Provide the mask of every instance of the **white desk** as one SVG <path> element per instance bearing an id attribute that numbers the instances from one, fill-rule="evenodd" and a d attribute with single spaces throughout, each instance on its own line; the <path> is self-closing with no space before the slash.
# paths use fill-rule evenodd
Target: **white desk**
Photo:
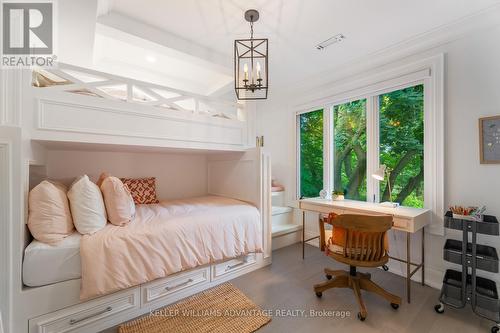
<path id="1" fill-rule="evenodd" d="M 401 207 L 393 208 L 383 207 L 376 203 L 349 200 L 335 201 L 317 198 L 307 198 L 299 201 L 299 207 L 302 211 L 302 241 L 302 256 L 304 259 L 304 253 L 305 243 L 311 240 L 318 238 L 319 236 L 308 239 L 305 239 L 305 212 L 308 211 L 327 214 L 333 212 L 339 214 L 355 214 L 378 215 L 392 215 L 394 224 L 392 229 L 407 233 L 406 242 L 407 251 L 406 252 L 406 260 L 394 257 L 389 258 L 402 262 L 406 264 L 406 284 L 407 300 L 410 304 L 411 284 L 411 278 L 420 268 L 422 276 L 422 285 L 425 285 L 424 244 L 425 226 L 430 223 L 430 211 L 425 209 L 406 207 Z M 411 262 L 411 234 L 420 230 L 422 231 L 422 243 L 421 247 L 422 255 L 421 263 L 415 263 Z M 411 270 L 411 266 L 415 266 L 414 271 Z"/>

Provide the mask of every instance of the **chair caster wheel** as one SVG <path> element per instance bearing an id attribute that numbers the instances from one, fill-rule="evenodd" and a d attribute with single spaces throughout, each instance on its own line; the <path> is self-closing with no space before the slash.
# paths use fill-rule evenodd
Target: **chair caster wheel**
<path id="1" fill-rule="evenodd" d="M 491 332 L 494 333 L 498 333 L 500 330 L 500 328 L 498 326 L 494 326 L 491 328 Z"/>
<path id="2" fill-rule="evenodd" d="M 444 313 L 444 308 L 443 304 L 439 303 L 441 304 L 434 305 L 436 306 L 434 308 L 436 312 L 440 314 Z"/>
<path id="3" fill-rule="evenodd" d="M 321 298 L 322 296 L 322 292 L 317 292 L 315 293 L 318 298 Z"/>
<path id="4" fill-rule="evenodd" d="M 393 303 L 390 304 L 393 309 L 397 310 L 399 308 L 399 304 Z"/>
<path id="5" fill-rule="evenodd" d="M 332 278 L 332 275 L 326 274 L 326 278 L 329 280 L 333 279 Z"/>
<path id="6" fill-rule="evenodd" d="M 386 265 L 382 265 L 383 270 L 385 271 L 389 271 L 389 267 Z"/>
<path id="7" fill-rule="evenodd" d="M 367 316 L 364 316 L 360 313 L 362 312 L 358 312 L 357 316 L 360 321 L 365 321 L 366 317 Z"/>

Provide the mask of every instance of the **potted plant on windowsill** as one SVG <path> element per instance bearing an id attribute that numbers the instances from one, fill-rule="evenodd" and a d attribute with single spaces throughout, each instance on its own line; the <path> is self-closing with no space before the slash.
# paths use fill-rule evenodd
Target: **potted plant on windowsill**
<path id="1" fill-rule="evenodd" d="M 344 194 L 344 192 L 342 191 L 334 190 L 336 191 L 332 191 L 332 200 L 335 201 L 340 201 L 345 199 Z"/>

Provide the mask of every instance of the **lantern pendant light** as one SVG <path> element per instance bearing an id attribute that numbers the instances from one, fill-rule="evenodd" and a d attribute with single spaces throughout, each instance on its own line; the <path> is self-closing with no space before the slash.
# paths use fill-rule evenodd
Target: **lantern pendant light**
<path id="1" fill-rule="evenodd" d="M 259 11 L 251 9 L 246 11 L 244 17 L 250 24 L 250 39 L 243 39 L 235 40 L 234 45 L 234 61 L 235 83 L 235 91 L 238 100 L 252 100 L 267 99 L 268 91 L 268 39 L 255 39 L 253 35 L 253 25 L 259 18 Z"/>

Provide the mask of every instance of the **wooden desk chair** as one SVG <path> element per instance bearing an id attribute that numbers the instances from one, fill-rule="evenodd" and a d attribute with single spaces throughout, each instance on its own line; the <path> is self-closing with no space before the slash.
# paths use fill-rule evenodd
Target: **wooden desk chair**
<path id="1" fill-rule="evenodd" d="M 367 312 L 361 296 L 361 290 L 373 292 L 389 301 L 393 308 L 397 309 L 401 303 L 401 298 L 386 291 L 371 280 L 371 274 L 356 272 L 356 267 L 377 267 L 385 265 L 389 259 L 385 242 L 386 233 L 392 226 L 392 216 L 373 216 L 344 214 L 338 215 L 331 213 L 328 217 L 320 218 L 320 244 L 321 250 L 326 252 L 330 257 L 339 262 L 349 265 L 349 272 L 341 270 L 332 270 L 325 268 L 326 279 L 330 280 L 313 286 L 317 296 L 321 297 L 323 291 L 332 288 L 349 288 L 353 290 L 360 308 L 358 318 L 362 321 L 366 320 Z M 332 230 L 325 230 L 325 224 L 332 224 L 337 239 L 328 237 Z"/>

